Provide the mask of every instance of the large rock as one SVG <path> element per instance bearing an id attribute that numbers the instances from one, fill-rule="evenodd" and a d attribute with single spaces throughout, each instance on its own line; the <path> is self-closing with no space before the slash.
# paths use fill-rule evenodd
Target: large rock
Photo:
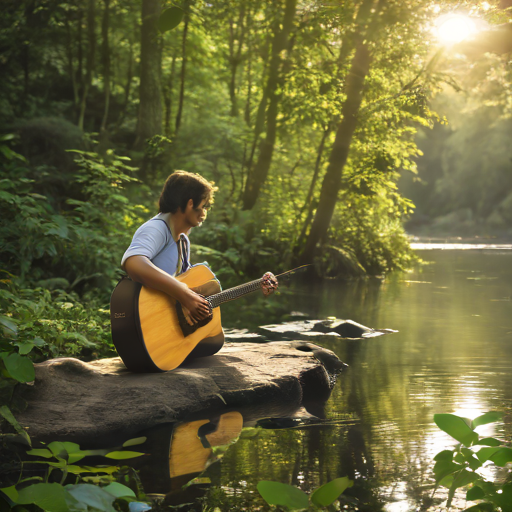
<path id="1" fill-rule="evenodd" d="M 330 351 L 309 343 L 292 341 L 267 343 L 227 343 L 217 355 L 196 360 L 170 372 L 149 374 L 135 374 L 128 372 L 119 358 L 105 359 L 88 363 L 72 358 L 53 359 L 37 365 L 35 384 L 21 388 L 21 394 L 28 403 L 27 409 L 17 417 L 20 423 L 28 429 L 29 436 L 36 440 L 68 440 L 78 442 L 93 438 L 108 443 L 163 423 L 179 421 L 195 413 L 206 413 L 210 410 L 251 408 L 251 413 L 255 418 L 289 414 L 306 403 L 326 402 L 333 385 L 333 374 L 338 373 L 346 366 Z M 323 366 L 327 360 L 329 371 Z"/>

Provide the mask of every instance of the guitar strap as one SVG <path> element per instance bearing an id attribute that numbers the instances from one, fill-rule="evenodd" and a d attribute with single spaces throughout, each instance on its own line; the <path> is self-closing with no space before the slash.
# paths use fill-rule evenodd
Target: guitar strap
<path id="1" fill-rule="evenodd" d="M 191 266 L 190 261 L 190 257 L 189 252 L 190 242 L 187 236 L 182 232 L 179 239 L 176 243 L 178 252 L 178 258 L 175 275 L 178 275 L 187 271 Z M 163 219 L 150 219 L 164 222 L 168 229 L 170 235 L 173 240 L 174 238 L 172 232 L 168 223 Z"/>

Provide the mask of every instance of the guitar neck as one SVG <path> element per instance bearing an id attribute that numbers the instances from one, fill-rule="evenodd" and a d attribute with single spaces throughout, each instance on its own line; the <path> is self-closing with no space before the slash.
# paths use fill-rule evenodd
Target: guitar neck
<path id="1" fill-rule="evenodd" d="M 259 279 L 242 285 L 237 286 L 213 295 L 206 297 L 212 308 L 215 308 L 226 302 L 237 299 L 247 294 L 251 293 L 260 289 L 261 285 L 262 279 Z"/>

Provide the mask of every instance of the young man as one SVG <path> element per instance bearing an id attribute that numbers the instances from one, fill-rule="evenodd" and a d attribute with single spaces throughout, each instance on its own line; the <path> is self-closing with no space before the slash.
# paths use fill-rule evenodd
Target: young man
<path id="1" fill-rule="evenodd" d="M 209 316 L 210 312 L 209 304 L 204 298 L 173 277 L 190 269 L 190 244 L 188 236 L 192 228 L 200 226 L 206 218 L 207 212 L 213 201 L 214 192 L 218 189 L 213 184 L 199 175 L 183 171 L 176 171 L 167 178 L 159 200 L 159 213 L 137 229 L 131 243 L 122 259 L 122 267 L 134 281 L 166 293 L 181 303 L 187 321 L 192 324 Z M 277 280 L 270 272 L 263 276 L 262 290 L 265 295 L 271 294 L 278 286 Z"/>

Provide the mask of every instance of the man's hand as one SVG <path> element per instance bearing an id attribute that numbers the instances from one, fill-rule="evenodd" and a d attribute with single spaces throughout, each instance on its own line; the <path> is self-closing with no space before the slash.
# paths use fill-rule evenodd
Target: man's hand
<path id="1" fill-rule="evenodd" d="M 190 325 L 191 325 L 211 316 L 211 307 L 207 300 L 202 296 L 187 288 L 187 291 L 180 300 L 185 318 Z"/>
<path id="2" fill-rule="evenodd" d="M 261 288 L 262 286 L 262 291 L 265 296 L 268 296 L 274 292 L 278 287 L 278 282 L 276 277 L 270 272 L 266 272 L 262 277 Z"/>

